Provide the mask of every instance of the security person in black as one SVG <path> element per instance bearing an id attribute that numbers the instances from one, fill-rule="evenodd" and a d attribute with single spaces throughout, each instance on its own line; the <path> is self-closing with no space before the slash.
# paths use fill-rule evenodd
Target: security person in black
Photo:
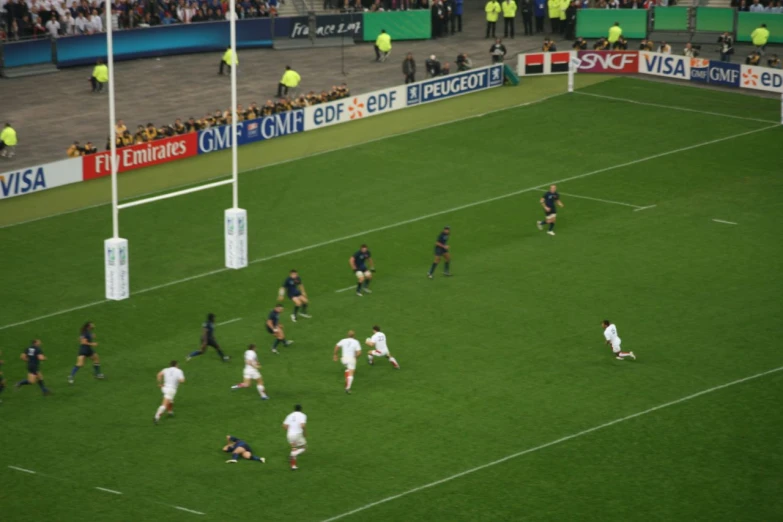
<path id="1" fill-rule="evenodd" d="M 571 40 L 575 38 L 575 31 L 577 18 L 578 4 L 576 0 L 573 0 L 569 5 L 565 12 L 566 20 L 565 36 L 563 37 L 567 40 Z"/>
<path id="2" fill-rule="evenodd" d="M 533 35 L 533 17 L 534 9 L 533 0 L 520 0 L 519 4 L 519 8 L 521 12 L 524 30 L 524 35 Z"/>

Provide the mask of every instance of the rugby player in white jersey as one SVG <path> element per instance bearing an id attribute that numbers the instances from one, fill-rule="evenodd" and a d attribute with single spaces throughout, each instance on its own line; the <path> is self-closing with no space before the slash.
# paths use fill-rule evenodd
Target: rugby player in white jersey
<path id="1" fill-rule="evenodd" d="M 250 344 L 244 355 L 245 366 L 243 370 L 243 382 L 242 382 L 231 387 L 231 389 L 235 389 L 248 388 L 253 380 L 256 382 L 256 387 L 262 400 L 270 399 L 265 392 L 265 388 L 260 371 L 261 366 L 258 360 L 255 344 Z"/>
<path id="2" fill-rule="evenodd" d="M 302 411 L 302 405 L 296 404 L 293 412 L 284 419 L 283 426 L 287 433 L 287 439 L 291 449 L 289 456 L 289 460 L 292 472 L 297 470 L 297 457 L 306 450 L 306 429 L 307 417 Z"/>
<path id="3" fill-rule="evenodd" d="M 366 339 L 365 344 L 373 349 L 368 354 L 368 361 L 370 365 L 374 364 L 373 358 L 382 356 L 387 358 L 395 369 L 401 369 L 395 358 L 391 356 L 388 348 L 385 334 L 381 330 L 379 326 L 375 325 L 373 328 L 373 335 L 369 338 Z"/>
<path id="4" fill-rule="evenodd" d="M 607 345 L 611 347 L 613 352 L 618 360 L 624 360 L 627 356 L 635 360 L 636 358 L 634 352 L 623 352 L 621 348 L 621 339 L 619 338 L 616 325 L 612 324 L 609 320 L 602 320 L 602 326 L 604 329 L 604 335 Z"/>
<path id="5" fill-rule="evenodd" d="M 340 362 L 345 366 L 345 392 L 351 395 L 351 388 L 354 378 L 354 374 L 356 367 L 356 358 L 361 355 L 361 345 L 355 338 L 355 334 L 352 330 L 348 332 L 347 337 L 338 342 L 335 346 L 333 354 L 333 361 L 338 362 L 338 351 L 342 351 Z"/>
<path id="6" fill-rule="evenodd" d="M 184 373 L 177 366 L 177 361 L 171 361 L 170 366 L 158 372 L 157 377 L 158 385 L 162 390 L 163 396 L 163 400 L 154 417 L 154 423 L 157 425 L 163 413 L 168 409 L 169 416 L 173 416 L 173 406 L 175 397 L 180 384 L 185 382 Z"/>

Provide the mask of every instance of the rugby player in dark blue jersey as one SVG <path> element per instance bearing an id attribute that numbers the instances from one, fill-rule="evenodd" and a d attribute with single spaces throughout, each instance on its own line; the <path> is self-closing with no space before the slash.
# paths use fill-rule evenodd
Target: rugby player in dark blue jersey
<path id="1" fill-rule="evenodd" d="M 41 341 L 35 338 L 27 349 L 22 353 L 20 358 L 27 363 L 27 370 L 28 374 L 27 379 L 20 381 L 15 384 L 16 388 L 27 385 L 38 384 L 44 395 L 49 395 L 50 391 L 45 386 L 42 374 L 40 370 L 40 363 L 46 359 L 41 348 Z"/>
<path id="2" fill-rule="evenodd" d="M 190 361 L 193 357 L 199 356 L 205 353 L 208 346 L 214 347 L 221 358 L 225 362 L 231 358 L 223 353 L 214 335 L 215 325 L 215 314 L 212 313 L 208 314 L 206 322 L 202 326 L 201 344 L 200 349 L 192 352 L 187 356 L 186 361 Z"/>
<path id="3" fill-rule="evenodd" d="M 349 258 L 349 264 L 357 279 L 356 295 L 362 298 L 362 292 L 368 293 L 372 293 L 369 287 L 375 267 L 371 254 L 366 244 L 363 244 L 358 251 Z"/>
<path id="4" fill-rule="evenodd" d="M 291 321 L 296 322 L 299 315 L 305 318 L 312 318 L 307 312 L 309 301 L 304 287 L 296 269 L 292 269 L 279 290 L 278 295 L 278 302 L 282 302 L 286 295 L 294 304 L 294 310 L 291 316 Z"/>
<path id="5" fill-rule="evenodd" d="M 94 349 L 98 344 L 94 339 L 94 324 L 88 321 L 83 326 L 80 332 L 80 346 L 76 362 L 68 378 L 69 384 L 74 384 L 75 375 L 83 365 L 86 357 L 91 358 L 93 362 L 94 374 L 97 379 L 103 379 L 104 375 L 101 372 L 99 356 Z"/>
<path id="6" fill-rule="evenodd" d="M 434 272 L 440 262 L 442 256 L 444 260 L 444 276 L 451 276 L 450 269 L 450 260 L 451 258 L 449 250 L 450 248 L 447 244 L 450 237 L 450 227 L 447 225 L 437 237 L 434 249 L 434 260 L 428 273 L 428 278 L 433 279 Z"/>
<path id="7" fill-rule="evenodd" d="M 563 208 L 564 206 L 557 191 L 556 185 L 551 185 L 549 191 L 547 192 L 541 197 L 540 201 L 545 213 L 545 220 L 535 222 L 539 230 L 543 230 L 545 224 L 549 224 L 549 228 L 547 234 L 554 236 L 555 234 L 554 230 L 557 214 L 557 207 Z"/>
<path id="8" fill-rule="evenodd" d="M 267 331 L 275 337 L 275 340 L 272 346 L 272 351 L 274 354 L 278 354 L 277 348 L 279 344 L 283 344 L 284 347 L 293 344 L 293 341 L 287 340 L 285 338 L 284 328 L 280 321 L 279 317 L 283 310 L 283 305 L 279 303 L 270 311 L 265 324 Z"/>
<path id="9" fill-rule="evenodd" d="M 265 458 L 253 455 L 252 450 L 248 444 L 248 443 L 241 439 L 228 435 L 226 437 L 228 443 L 223 447 L 222 451 L 232 454 L 232 458 L 226 461 L 226 463 L 237 463 L 240 457 L 246 459 L 265 463 Z"/>

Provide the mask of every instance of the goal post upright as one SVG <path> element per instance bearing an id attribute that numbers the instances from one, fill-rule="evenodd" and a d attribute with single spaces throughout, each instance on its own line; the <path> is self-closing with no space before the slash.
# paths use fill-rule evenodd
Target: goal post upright
<path id="1" fill-rule="evenodd" d="M 112 212 L 112 237 L 104 241 L 105 279 L 105 295 L 108 300 L 122 300 L 130 297 L 129 286 L 129 269 L 128 240 L 119 236 L 119 218 L 117 173 L 116 138 L 115 78 L 114 72 L 112 9 L 106 8 L 106 28 L 108 83 L 108 94 L 110 129 L 109 135 L 110 147 L 111 184 Z"/>
<path id="2" fill-rule="evenodd" d="M 236 0 L 230 0 L 229 6 L 230 36 L 230 45 L 231 55 L 229 59 L 230 63 L 231 83 L 231 138 L 232 176 L 232 207 L 224 211 L 225 257 L 225 267 L 235 269 L 240 269 L 248 266 L 247 225 L 247 213 L 245 209 L 239 208 L 238 195 L 238 141 L 237 84 L 238 55 L 236 49 Z"/>

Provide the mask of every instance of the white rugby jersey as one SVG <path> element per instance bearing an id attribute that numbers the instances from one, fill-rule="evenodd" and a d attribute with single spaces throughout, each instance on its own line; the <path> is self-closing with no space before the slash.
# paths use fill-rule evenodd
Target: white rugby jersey
<path id="1" fill-rule="evenodd" d="M 164 387 L 172 388 L 175 390 L 179 387 L 180 382 L 184 380 L 184 372 L 180 369 L 176 367 L 168 367 L 162 370 L 163 376 Z"/>
<path id="2" fill-rule="evenodd" d="M 345 338 L 336 344 L 341 348 L 342 352 L 342 358 L 355 358 L 361 350 L 361 345 L 356 339 L 352 338 Z"/>
<path id="3" fill-rule="evenodd" d="M 303 433 L 304 427 L 307 421 L 307 417 L 303 412 L 296 411 L 289 414 L 285 419 L 284 424 L 288 426 L 287 431 L 288 435 L 298 435 Z"/>
<path id="4" fill-rule="evenodd" d="M 245 365 L 245 369 L 253 369 L 257 368 L 258 362 L 257 353 L 253 350 L 246 350 L 244 355 Z"/>
<path id="5" fill-rule="evenodd" d="M 388 350 L 385 333 L 380 332 L 375 332 L 370 339 L 374 344 L 374 347 L 378 350 L 383 351 Z"/>
<path id="6" fill-rule="evenodd" d="M 611 324 L 605 329 L 604 333 L 605 339 L 613 345 L 620 344 L 621 340 L 618 335 L 616 325 Z"/>

